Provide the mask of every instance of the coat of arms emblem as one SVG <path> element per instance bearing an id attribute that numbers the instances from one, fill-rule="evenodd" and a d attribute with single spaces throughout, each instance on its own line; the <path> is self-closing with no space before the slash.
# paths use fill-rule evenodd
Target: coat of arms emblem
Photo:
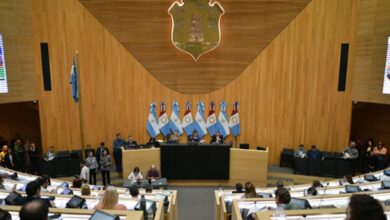
<path id="1" fill-rule="evenodd" d="M 171 39 L 174 46 L 192 56 L 195 61 L 197 61 L 201 55 L 214 49 L 219 45 L 221 36 L 220 25 L 220 20 L 225 11 L 218 2 L 210 0 L 182 0 L 182 2 L 175 1 L 168 10 L 168 12 L 171 16 L 172 20 L 172 24 Z"/>

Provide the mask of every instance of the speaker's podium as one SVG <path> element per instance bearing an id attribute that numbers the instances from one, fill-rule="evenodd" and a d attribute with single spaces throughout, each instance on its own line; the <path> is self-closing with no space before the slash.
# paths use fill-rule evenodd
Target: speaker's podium
<path id="1" fill-rule="evenodd" d="M 221 144 L 201 144 L 197 145 L 191 144 L 160 144 L 158 148 L 142 148 L 138 149 L 122 150 L 123 160 L 123 173 L 125 179 L 131 173 L 134 167 L 139 167 L 144 177 L 148 169 L 154 164 L 160 171 L 163 177 L 167 178 L 170 185 L 191 185 L 195 186 L 210 185 L 225 185 L 232 186 L 239 182 L 244 183 L 251 180 L 256 186 L 265 187 L 267 182 L 268 149 L 262 150 L 240 149 L 233 148 L 229 145 Z"/>

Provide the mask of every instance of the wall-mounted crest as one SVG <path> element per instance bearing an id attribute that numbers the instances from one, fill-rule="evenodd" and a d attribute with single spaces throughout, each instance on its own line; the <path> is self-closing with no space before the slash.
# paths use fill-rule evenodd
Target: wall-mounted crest
<path id="1" fill-rule="evenodd" d="M 171 15 L 172 21 L 171 39 L 174 46 L 179 49 L 192 56 L 195 61 L 197 61 L 201 55 L 214 49 L 219 45 L 221 37 L 220 20 L 225 11 L 218 2 L 210 0 L 182 0 L 181 2 L 175 1 L 167 11 Z"/>

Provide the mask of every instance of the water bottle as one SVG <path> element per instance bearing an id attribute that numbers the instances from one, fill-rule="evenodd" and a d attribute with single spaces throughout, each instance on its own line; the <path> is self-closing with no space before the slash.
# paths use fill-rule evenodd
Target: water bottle
<path id="1" fill-rule="evenodd" d="M 145 220 L 149 219 L 148 218 L 148 214 L 146 210 L 146 202 L 145 195 L 141 195 L 140 205 L 140 209 L 143 211 L 144 219 Z"/>

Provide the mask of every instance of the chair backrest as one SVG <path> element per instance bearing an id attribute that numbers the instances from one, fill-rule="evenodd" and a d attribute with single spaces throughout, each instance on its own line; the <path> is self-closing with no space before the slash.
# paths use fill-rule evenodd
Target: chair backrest
<path id="1" fill-rule="evenodd" d="M 57 155 L 57 158 L 63 159 L 64 158 L 70 158 L 71 154 L 70 155 L 70 151 L 59 151 Z"/>
<path id="2" fill-rule="evenodd" d="M 294 152 L 294 149 L 292 148 L 283 148 L 282 153 L 285 154 L 292 154 L 293 156 Z"/>

